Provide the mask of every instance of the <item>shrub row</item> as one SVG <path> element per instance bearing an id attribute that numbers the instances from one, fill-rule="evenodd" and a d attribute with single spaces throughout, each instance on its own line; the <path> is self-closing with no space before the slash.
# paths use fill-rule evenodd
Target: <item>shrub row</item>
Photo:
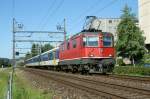
<path id="1" fill-rule="evenodd" d="M 116 66 L 113 72 L 116 74 L 123 74 L 136 75 L 146 75 L 150 76 L 150 67 L 137 66 L 133 67 L 135 66 Z"/>

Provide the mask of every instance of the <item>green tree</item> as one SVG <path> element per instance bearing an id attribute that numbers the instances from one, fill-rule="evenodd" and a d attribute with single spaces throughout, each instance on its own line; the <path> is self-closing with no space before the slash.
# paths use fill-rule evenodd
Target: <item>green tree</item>
<path id="1" fill-rule="evenodd" d="M 53 46 L 49 44 L 44 44 L 46 45 L 42 46 L 41 51 L 42 53 L 46 51 L 50 50 L 54 48 Z"/>
<path id="2" fill-rule="evenodd" d="M 27 52 L 26 56 L 25 56 L 25 59 L 28 59 L 37 55 L 40 54 L 40 50 L 41 50 L 41 53 L 43 53 L 43 52 L 53 49 L 54 47 L 52 45 L 49 44 L 46 44 L 42 46 L 42 45 L 36 44 L 35 43 L 32 46 L 31 52 Z M 41 49 L 40 49 L 41 48 Z"/>
<path id="3" fill-rule="evenodd" d="M 10 64 L 10 60 L 6 58 L 0 58 L 0 69 L 3 64 L 4 67 L 8 67 Z"/>
<path id="4" fill-rule="evenodd" d="M 35 44 L 35 43 L 32 45 L 31 54 L 32 57 L 38 55 L 40 51 L 40 47 L 39 44 Z"/>
<path id="5" fill-rule="evenodd" d="M 26 56 L 25 54 L 25 60 L 31 58 L 32 56 L 30 52 L 27 52 Z"/>
<path id="6" fill-rule="evenodd" d="M 118 56 L 127 57 L 131 60 L 132 60 L 133 65 L 134 63 L 135 60 L 139 60 L 142 59 L 143 56 L 145 52 L 144 41 L 145 40 L 143 36 L 142 37 L 143 32 L 138 28 L 140 27 L 137 27 L 135 23 L 137 19 L 135 18 L 134 14 L 131 13 L 131 9 L 126 5 L 123 10 L 122 12 L 123 12 L 122 16 L 121 17 L 121 21 L 118 26 L 117 30 L 117 34 L 118 38 L 116 45 L 117 50 L 117 54 Z"/>

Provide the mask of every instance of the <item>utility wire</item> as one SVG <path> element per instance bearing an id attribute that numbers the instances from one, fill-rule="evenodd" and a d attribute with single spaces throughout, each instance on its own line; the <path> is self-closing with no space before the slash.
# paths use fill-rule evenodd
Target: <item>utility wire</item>
<path id="1" fill-rule="evenodd" d="M 75 23 L 81 22 L 82 18 L 82 16 L 86 15 L 85 14 L 90 12 L 91 10 L 92 9 L 93 9 L 98 6 L 99 6 L 100 3 L 101 5 L 100 0 L 98 0 L 95 2 L 83 12 L 77 17 L 75 18 L 73 22 L 77 22 Z M 74 26 L 78 25 L 76 24 L 74 24 L 71 29 L 75 27 Z"/>
<path id="2" fill-rule="evenodd" d="M 115 3 L 117 0 L 112 0 L 111 2 L 105 5 L 105 6 L 98 10 L 92 13 L 91 15 L 97 13 L 101 12 Z M 72 28 L 76 27 L 78 24 L 84 20 L 83 17 L 78 19 L 80 21 L 75 21 L 79 23 L 76 23 L 75 26 L 74 24 Z M 92 9 L 93 11 L 93 8 Z"/>
<path id="3" fill-rule="evenodd" d="M 53 0 L 47 11 L 47 13 L 45 14 L 40 22 L 39 26 L 41 26 L 43 22 L 47 21 L 44 19 L 47 19 L 49 15 L 50 14 L 52 9 L 56 2 L 56 0 Z M 50 0 L 50 1 L 51 1 L 52 0 Z"/>
<path id="4" fill-rule="evenodd" d="M 74 20 L 77 20 L 79 19 L 88 12 L 90 12 L 90 10 L 95 8 L 96 7 L 100 4 L 100 0 L 98 0 L 94 3 L 83 12 Z"/>
<path id="5" fill-rule="evenodd" d="M 111 6 L 117 1 L 119 0 L 112 0 L 111 2 L 107 4 L 103 7 L 100 9 L 99 9 L 96 11 L 91 14 L 93 14 L 101 12 L 107 8 Z"/>
<path id="6" fill-rule="evenodd" d="M 51 16 L 51 19 L 53 15 L 54 17 L 54 15 L 60 8 L 63 4 L 64 2 L 64 0 L 61 0 L 61 1 L 57 6 L 48 16 L 47 21 L 46 21 L 42 24 L 41 29 L 42 29 L 46 26 L 48 22 L 51 22 L 49 21 L 48 20 L 49 16 Z"/>

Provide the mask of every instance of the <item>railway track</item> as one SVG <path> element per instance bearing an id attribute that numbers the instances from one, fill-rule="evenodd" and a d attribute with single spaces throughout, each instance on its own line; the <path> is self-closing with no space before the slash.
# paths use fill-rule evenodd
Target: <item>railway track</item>
<path id="1" fill-rule="evenodd" d="M 150 83 L 150 77 L 144 77 L 134 76 L 122 75 L 118 75 L 115 74 L 107 76 L 113 78 L 118 79 L 122 79 L 127 80 L 138 81 L 146 83 Z"/>
<path id="2" fill-rule="evenodd" d="M 45 71 L 41 70 L 29 69 L 24 69 L 24 70 L 34 74 L 42 76 L 47 78 L 50 79 L 54 80 L 62 84 L 76 88 L 83 90 L 96 95 L 101 96 L 112 99 L 134 99 L 132 98 L 141 99 L 149 99 L 150 97 L 150 90 L 143 89 L 131 87 L 130 86 L 126 86 L 117 84 L 107 83 L 109 82 L 104 82 L 93 80 L 86 78 L 74 76 L 66 74 L 62 74 L 55 72 Z"/>

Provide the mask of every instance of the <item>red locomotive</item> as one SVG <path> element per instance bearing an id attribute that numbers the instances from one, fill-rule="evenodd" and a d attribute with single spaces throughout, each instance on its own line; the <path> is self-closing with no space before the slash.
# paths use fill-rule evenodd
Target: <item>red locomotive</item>
<path id="1" fill-rule="evenodd" d="M 85 31 L 86 32 L 81 32 L 73 36 L 69 39 L 65 41 L 60 45 L 59 50 L 59 63 L 58 67 L 59 69 L 68 71 L 70 70 L 74 72 L 79 71 L 80 71 L 83 73 L 103 73 L 112 72 L 115 64 L 115 56 L 114 39 L 113 34 L 99 31 L 95 32 L 91 32 Z"/>

